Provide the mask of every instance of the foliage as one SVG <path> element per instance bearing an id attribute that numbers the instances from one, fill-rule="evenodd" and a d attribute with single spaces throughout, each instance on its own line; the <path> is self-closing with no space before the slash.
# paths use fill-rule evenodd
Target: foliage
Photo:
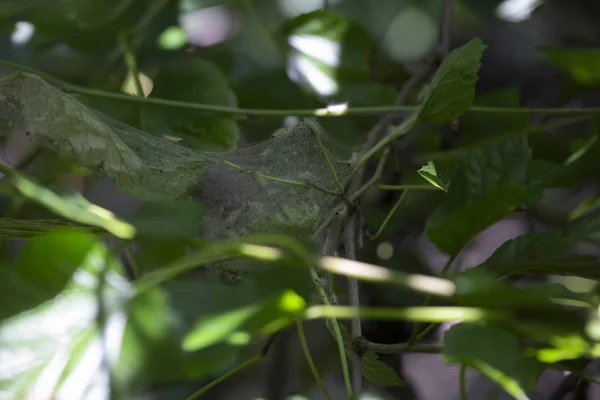
<path id="1" fill-rule="evenodd" d="M 446 332 L 441 350 L 445 362 L 470 367 L 489 377 L 514 398 L 525 399 L 545 368 L 568 369 L 582 375 L 588 359 L 597 357 L 600 338 L 596 282 L 600 279 L 598 256 L 573 251 L 580 244 L 600 239 L 600 218 L 597 193 L 548 231 L 527 233 L 505 242 L 485 261 L 462 272 L 451 272 L 452 265 L 481 232 L 518 211 L 543 215 L 547 189 L 576 187 L 597 176 L 598 122 L 584 115 L 587 132 L 574 138 L 554 137 L 566 157 L 545 153 L 546 127 L 534 124 L 528 109 L 520 107 L 518 89 L 508 88 L 475 97 L 485 45 L 476 37 L 439 60 L 436 48 L 424 62 L 424 77 L 415 83 L 405 64 L 367 19 L 342 7 L 297 13 L 274 8 L 273 2 L 154 1 L 8 1 L 0 7 L 1 29 L 26 20 L 35 27 L 35 36 L 21 46 L 0 42 L 0 53 L 10 60 L 0 62 L 0 133 L 5 148 L 11 150 L 15 140 L 31 150 L 31 158 L 0 163 L 3 214 L 0 218 L 0 398 L 71 399 L 135 398 L 180 385 L 182 396 L 198 397 L 217 383 L 269 355 L 271 342 L 299 321 L 326 319 L 339 353 L 348 396 L 352 398 L 348 362 L 371 384 L 383 388 L 406 386 L 406 381 L 369 346 L 368 338 L 355 337 L 338 319 L 387 319 L 420 322 L 460 321 Z M 415 218 L 417 227 L 449 260 L 440 278 L 413 273 L 402 262 L 384 269 L 371 259 L 351 260 L 362 245 L 365 225 L 379 224 L 391 242 Z M 333 278 L 320 271 L 385 285 L 390 298 L 410 291 L 429 296 L 423 307 L 340 306 Z M 97 205 L 103 201 L 49 181 L 48 166 L 36 169 L 30 162 L 40 156 L 62 160 L 50 176 L 72 177 L 75 165 L 89 183 L 100 178 L 144 204 L 129 215 Z M 596 50 L 543 49 L 547 59 L 568 73 L 573 85 L 597 86 Z M 210 47 L 184 28 L 191 9 L 230 19 L 231 30 Z M 380 213 L 379 194 L 388 189 L 402 191 L 388 215 Z M 392 344 L 398 352 L 423 350 L 418 325 L 408 343 Z M 415 143 L 425 143 L 439 161 L 404 152 Z M 438 139 L 452 130 L 466 138 L 449 150 Z M 582 278 L 594 283 L 590 290 L 571 290 L 565 278 Z M 403 103 L 390 106 L 400 85 L 411 88 Z M 384 118 L 378 122 L 372 115 L 406 113 L 401 120 Z M 526 275 L 538 278 L 533 284 L 513 280 Z M 397 12 L 421 13 L 408 5 Z M 209 385 L 193 393 L 199 381 Z M 430 297 L 436 297 L 436 307 L 428 307 Z M 563 109 L 556 114 L 586 111 Z"/>

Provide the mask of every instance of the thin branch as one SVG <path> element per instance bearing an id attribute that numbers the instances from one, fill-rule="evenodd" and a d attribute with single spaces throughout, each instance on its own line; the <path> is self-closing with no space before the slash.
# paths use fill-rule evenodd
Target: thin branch
<path id="1" fill-rule="evenodd" d="M 344 232 L 344 243 L 345 255 L 348 260 L 356 260 L 356 225 L 357 219 L 356 214 L 352 214 L 348 219 L 345 225 Z M 354 351 L 352 354 L 352 376 L 353 390 L 356 396 L 362 392 L 362 356 Z M 349 278 L 348 283 L 349 305 L 357 310 L 360 308 L 359 286 L 357 280 L 353 278 Z M 351 320 L 351 328 L 352 340 L 362 336 L 361 318 L 358 315 Z"/>
<path id="2" fill-rule="evenodd" d="M 414 184 L 396 185 L 392 185 L 378 184 L 376 188 L 383 190 L 397 191 L 402 190 L 433 190 L 438 191 L 440 190 L 437 186 L 422 184 Z"/>
<path id="3" fill-rule="evenodd" d="M 421 339 L 437 326 L 437 324 L 431 324 L 429 325 L 419 333 L 417 334 L 413 341 L 415 343 L 419 342 Z"/>
<path id="4" fill-rule="evenodd" d="M 430 324 L 423 332 L 419 333 L 420 328 L 420 324 L 415 324 L 412 330 L 411 335 L 408 341 L 410 343 L 415 343 L 423 337 L 427 333 L 435 327 L 435 324 Z M 440 274 L 440 278 L 444 278 L 447 273 L 450 269 L 456 258 L 458 254 L 454 254 L 447 261 L 442 270 Z M 431 300 L 431 295 L 429 295 L 425 298 L 424 306 L 427 306 Z"/>
<path id="5" fill-rule="evenodd" d="M 139 268 L 138 268 L 134 252 L 132 248 L 132 245 L 128 245 L 125 249 L 125 253 L 131 269 L 132 277 L 135 280 L 139 275 Z"/>
<path id="6" fill-rule="evenodd" d="M 332 177 L 341 195 L 344 193 L 344 189 L 339 179 L 327 152 L 321 140 L 318 135 L 318 132 L 313 129 L 310 129 L 320 150 L 323 157 L 327 164 L 330 171 Z"/>
<path id="7" fill-rule="evenodd" d="M 248 367 L 263 358 L 262 354 L 257 354 L 240 364 L 235 367 L 226 373 L 220 376 L 189 396 L 188 396 L 186 400 L 193 400 L 198 398 L 218 384 L 227 379 L 233 375 Z"/>
<path id="8" fill-rule="evenodd" d="M 418 164 L 423 164 L 429 161 L 453 161 L 465 157 L 475 149 L 491 145 L 499 141 L 508 135 L 516 133 L 513 131 L 508 131 L 488 138 L 482 139 L 463 147 L 449 150 L 441 151 L 428 152 L 415 155 L 414 162 Z M 534 125 L 522 130 L 529 135 L 543 132 L 586 121 L 594 117 L 592 115 L 578 115 L 580 116 L 565 117 L 557 121 L 553 121 L 540 125 Z"/>
<path id="9" fill-rule="evenodd" d="M 461 400 L 467 400 L 468 398 L 466 384 L 466 375 L 467 365 L 463 362 L 460 367 L 460 375 L 459 380 L 460 392 Z"/>
<path id="10" fill-rule="evenodd" d="M 442 6 L 442 12 L 440 26 L 440 36 L 439 40 L 441 57 L 445 58 L 448 54 L 450 49 L 450 30 L 452 17 L 453 5 L 453 0 L 444 0 Z"/>
<path id="11" fill-rule="evenodd" d="M 437 354 L 443 352 L 443 347 L 441 346 L 425 344 L 411 344 L 407 343 L 387 344 L 383 344 L 371 342 L 366 341 L 365 346 L 365 351 L 370 351 L 382 354 L 416 353 L 422 353 Z"/>
<path id="12" fill-rule="evenodd" d="M 297 321 L 297 329 L 298 335 L 304 355 L 311 371 L 317 383 L 321 389 L 324 395 L 328 400 L 332 400 L 332 398 L 328 392 L 324 384 L 314 363 L 310 353 L 304 333 L 303 325 L 302 321 Z"/>
<path id="13" fill-rule="evenodd" d="M 381 156 L 375 171 L 369 181 L 365 183 L 362 187 L 355 191 L 349 199 L 351 201 L 355 201 L 365 192 L 374 185 L 377 181 L 381 179 L 384 167 L 390 152 L 389 148 L 385 148 L 382 152 Z"/>
<path id="14" fill-rule="evenodd" d="M 550 400 L 562 400 L 566 397 L 572 392 L 575 391 L 578 386 L 583 378 L 572 373 L 563 379 L 559 385 L 554 391 L 550 397 L 547 398 Z"/>
<path id="15" fill-rule="evenodd" d="M 270 348 L 275 339 L 281 331 L 277 331 L 269 337 L 266 343 L 261 350 L 261 352 L 243 362 L 235 367 L 231 370 L 212 381 L 208 384 L 203 387 L 186 398 L 186 400 L 192 400 L 196 399 L 221 382 L 267 356 Z"/>
<path id="16" fill-rule="evenodd" d="M 230 167 L 246 174 L 274 182 L 283 184 L 305 188 L 309 189 L 310 188 L 320 191 L 326 194 L 338 197 L 340 196 L 340 193 L 329 190 L 307 181 L 303 182 L 279 178 L 263 174 L 257 171 L 240 166 L 229 161 L 223 161 L 224 164 Z"/>
<path id="17" fill-rule="evenodd" d="M 378 238 L 382 233 L 386 226 L 389 221 L 398 208 L 403 202 L 409 190 L 405 190 L 401 195 L 390 211 L 387 215 L 377 232 L 373 235 L 368 236 L 370 240 L 374 240 Z"/>
<path id="18" fill-rule="evenodd" d="M 147 30 L 150 25 L 173 0 L 157 0 L 149 3 L 144 13 L 140 17 L 135 25 L 131 30 L 133 37 L 131 47 L 133 52 L 143 43 Z M 110 72 L 119 58 L 120 52 L 118 47 L 111 52 L 103 66 L 99 68 L 99 72 L 94 75 L 90 81 L 93 85 L 100 84 Z"/>
<path id="19" fill-rule="evenodd" d="M 339 325 L 335 316 L 332 316 L 328 318 L 333 330 L 334 338 L 337 344 L 341 363 L 345 386 L 348 397 L 348 399 L 353 399 L 352 380 L 351 382 L 348 364 L 345 351 L 343 339 Z M 332 307 L 326 292 L 321 285 L 315 285 L 325 307 Z M 311 276 L 314 281 L 318 281 L 319 277 L 314 268 L 310 267 Z"/>
<path id="20" fill-rule="evenodd" d="M 74 93 L 103 98 L 168 107 L 194 110 L 213 115 L 226 116 L 253 116 L 276 117 L 287 116 L 308 117 L 312 116 L 323 117 L 338 117 L 362 115 L 410 113 L 419 110 L 420 105 L 400 105 L 382 106 L 350 107 L 341 111 L 332 107 L 312 109 L 261 109 L 241 108 L 209 104 L 188 102 L 149 97 L 148 98 L 85 88 L 77 85 L 71 84 L 34 69 L 4 60 L 0 60 L 0 64 L 41 77 L 67 93 Z M 538 114 L 561 115 L 593 115 L 600 114 L 600 107 L 574 108 L 537 108 L 474 106 L 469 109 L 469 112 L 492 114 L 525 114 L 529 115 Z"/>

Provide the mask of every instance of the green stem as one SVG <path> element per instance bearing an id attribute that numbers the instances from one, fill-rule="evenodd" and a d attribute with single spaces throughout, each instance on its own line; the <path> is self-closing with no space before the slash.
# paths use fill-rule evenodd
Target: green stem
<path id="1" fill-rule="evenodd" d="M 420 105 L 402 105 L 359 107 L 348 108 L 342 111 L 330 108 L 306 109 L 248 109 L 199 103 L 195 103 L 155 98 L 146 98 L 85 88 L 68 83 L 34 69 L 4 60 L 0 60 L 0 64 L 22 71 L 37 75 L 52 83 L 65 92 L 76 93 L 91 96 L 140 103 L 200 111 L 207 113 L 228 116 L 240 115 L 244 116 L 271 116 L 275 117 L 290 116 L 307 117 L 311 116 L 324 117 L 343 117 L 341 116 L 405 113 L 419 110 Z M 593 115 L 600 114 L 600 107 L 578 108 L 530 108 L 508 107 L 490 107 L 474 106 L 469 109 L 469 112 L 492 114 L 537 114 L 560 115 Z M 361 160 L 361 164 L 396 138 L 403 134 L 402 129 L 398 129 L 379 143 Z"/>
<path id="2" fill-rule="evenodd" d="M 333 316 L 328 318 L 333 330 L 335 340 L 337 344 L 341 363 L 345 386 L 348 397 L 348 399 L 353 399 L 354 397 L 352 389 L 352 383 L 350 377 L 348 362 L 346 356 L 342 334 L 335 316 Z M 318 293 L 325 305 L 320 307 L 332 307 L 326 292 L 321 285 L 315 285 Z M 313 280 L 318 283 L 319 277 L 314 268 L 310 267 L 310 273 Z"/>
<path id="3" fill-rule="evenodd" d="M 368 235 L 368 236 L 370 240 L 375 240 L 381 235 L 387 224 L 393 215 L 404 200 L 409 190 L 405 190 L 401 195 L 390 211 L 387 215 L 377 232 L 373 235 Z"/>
<path id="4" fill-rule="evenodd" d="M 434 345 L 422 344 L 396 343 L 398 344 L 383 344 L 371 342 L 367 342 L 365 350 L 383 354 L 414 353 L 421 353 L 438 354 L 443 351 L 443 347 Z"/>
<path id="5" fill-rule="evenodd" d="M 358 317 L 365 319 L 414 321 L 425 322 L 435 322 L 437 323 L 460 320 L 464 322 L 471 322 L 507 320 L 509 315 L 500 311 L 471 307 L 417 307 L 395 308 L 388 307 L 374 308 L 370 308 L 364 307 L 359 309 L 349 306 L 334 306 L 326 305 L 324 306 L 312 306 L 305 311 L 305 317 L 307 320 L 324 318 L 351 319 Z"/>
<path id="6" fill-rule="evenodd" d="M 297 321 L 297 329 L 298 335 L 304 355 L 311 371 L 317 383 L 321 389 L 324 395 L 328 400 L 332 400 L 332 398 L 328 392 L 324 384 L 314 363 L 309 350 L 304 333 L 303 324 L 301 321 Z"/>
<path id="7" fill-rule="evenodd" d="M 144 40 L 148 28 L 152 23 L 168 5 L 168 4 L 174 0 L 156 0 L 149 3 L 145 11 L 140 17 L 131 31 L 133 35 L 131 47 L 132 51 L 140 47 Z M 117 48 L 108 56 L 106 62 L 98 70 L 91 79 L 91 84 L 100 84 L 110 72 L 119 58 L 120 52 L 118 48 Z"/>
<path id="8" fill-rule="evenodd" d="M 432 161 L 455 161 L 467 156 L 475 149 L 491 145 L 495 143 L 508 135 L 514 134 L 514 131 L 510 131 L 479 140 L 471 144 L 464 147 L 443 151 L 438 151 L 419 154 L 415 155 L 415 163 L 422 164 Z M 557 121 L 553 121 L 545 124 L 532 126 L 524 130 L 528 134 L 534 134 L 559 128 L 590 119 L 594 115 L 580 115 L 561 119 Z"/>
<path id="9" fill-rule="evenodd" d="M 431 185 L 417 184 L 395 185 L 388 185 L 380 184 L 376 187 L 382 190 L 389 190 L 393 191 L 406 190 L 441 190 L 435 186 Z"/>
<path id="10" fill-rule="evenodd" d="M 366 183 L 350 196 L 349 200 L 352 202 L 356 200 L 365 192 L 371 187 L 381 178 L 383 171 L 384 167 L 390 152 L 389 147 L 386 147 L 382 152 L 381 156 L 376 168 L 375 172 L 371 178 Z"/>
<path id="11" fill-rule="evenodd" d="M 263 358 L 263 354 L 258 354 L 245 361 L 226 373 L 220 376 L 188 397 L 186 400 L 193 400 L 198 398 L 204 394 L 215 386 L 228 378 L 258 361 Z"/>
<path id="12" fill-rule="evenodd" d="M 357 261 L 341 258 L 327 256 L 318 258 L 313 261 L 314 265 L 326 271 L 369 282 L 393 285 L 401 288 L 444 298 L 450 298 L 455 294 L 456 288 L 455 284 L 449 280 L 433 276 L 414 274 L 409 274 L 398 271 L 391 270 L 384 267 Z"/>
<path id="13" fill-rule="evenodd" d="M 132 271 L 133 277 L 135 280 L 139 275 L 139 270 L 131 244 L 125 248 L 125 253 L 129 262 Z"/>
<path id="14" fill-rule="evenodd" d="M 408 343 L 414 343 L 421 339 L 421 338 L 435 327 L 435 324 L 430 324 L 423 332 L 419 333 L 420 328 L 420 324 L 415 324 L 411 333 Z M 440 278 L 444 278 L 454 262 L 458 254 L 455 254 L 450 257 L 444 266 L 440 274 Z M 424 306 L 427 306 L 431 300 L 431 295 L 429 295 L 425 298 Z"/>
<path id="15" fill-rule="evenodd" d="M 339 179 L 327 152 L 321 141 L 320 137 L 318 136 L 318 132 L 313 129 L 312 133 L 319 148 L 323 157 L 327 164 L 330 171 L 332 177 L 341 195 L 344 193 L 344 189 Z"/>
<path id="16" fill-rule="evenodd" d="M 422 338 L 426 335 L 438 325 L 436 324 L 430 324 L 422 331 L 416 335 L 412 342 L 415 343 L 419 342 Z M 417 329 L 414 331 L 412 332 L 418 331 L 418 326 Z"/>
<path id="17" fill-rule="evenodd" d="M 418 113 L 415 112 L 407 118 L 397 127 L 391 130 L 391 132 L 372 147 L 360 158 L 354 166 L 355 170 L 359 169 L 362 165 L 366 163 L 370 158 L 378 152 L 386 147 L 399 137 L 407 133 L 416 123 L 418 119 Z M 416 106 L 414 111 L 418 111 L 420 106 Z"/>
<path id="18" fill-rule="evenodd" d="M 125 62 L 129 71 L 129 73 L 134 81 L 137 96 L 144 97 L 143 87 L 141 83 L 139 75 L 140 75 L 135 56 L 128 42 L 126 33 L 121 33 L 118 37 L 119 44 L 124 57 Z"/>
<path id="19" fill-rule="evenodd" d="M 466 375 L 467 365 L 463 363 L 462 362 L 460 369 L 460 392 L 461 400 L 467 400 L 468 398 L 467 394 L 466 381 Z"/>
<path id="20" fill-rule="evenodd" d="M 223 161 L 224 164 L 239 171 L 247 174 L 253 176 L 259 177 L 273 182 L 299 187 L 310 189 L 311 188 L 322 192 L 326 194 L 338 197 L 340 193 L 335 192 L 311 183 L 307 183 L 298 181 L 284 179 L 262 174 L 262 173 L 246 168 L 240 166 L 229 161 Z"/>

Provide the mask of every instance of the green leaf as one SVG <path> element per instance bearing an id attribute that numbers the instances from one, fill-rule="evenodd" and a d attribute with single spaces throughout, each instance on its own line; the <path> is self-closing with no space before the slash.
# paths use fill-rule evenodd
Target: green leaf
<path id="1" fill-rule="evenodd" d="M 575 360 L 583 356 L 588 355 L 591 349 L 588 341 L 580 335 L 575 334 L 562 337 L 558 336 L 550 339 L 550 347 L 536 349 L 536 356 L 539 361 L 542 362 L 551 364 L 560 362 L 564 360 Z"/>
<path id="2" fill-rule="evenodd" d="M 406 386 L 406 383 L 400 379 L 398 375 L 394 369 L 380 360 L 377 354 L 373 352 L 368 352 L 362 355 L 362 375 L 366 380 L 379 387 L 401 387 Z"/>
<path id="3" fill-rule="evenodd" d="M 508 113 L 494 114 L 474 113 L 469 112 L 460 119 L 460 133 L 465 135 L 466 140 L 470 143 L 500 135 L 504 135 L 527 130 L 531 127 L 531 122 L 529 116 L 523 113 L 512 114 Z M 520 107 L 520 94 L 518 88 L 507 88 L 490 92 L 475 98 L 473 104 L 474 106 L 495 107 Z"/>
<path id="4" fill-rule="evenodd" d="M 472 39 L 471 41 L 459 48 L 452 51 L 442 63 L 425 92 L 419 117 L 422 122 L 434 124 L 442 124 L 450 121 L 467 112 L 471 106 L 475 95 L 475 86 L 483 52 L 486 47 L 480 39 Z"/>
<path id="5" fill-rule="evenodd" d="M 527 143 L 527 137 L 523 133 L 506 137 L 489 147 L 474 150 L 460 164 L 450 183 L 446 202 L 427 220 L 427 235 L 441 250 L 450 254 L 456 254 L 482 230 L 509 214 L 516 208 L 533 201 L 538 193 L 527 187 L 527 172 L 531 157 L 531 151 Z"/>
<path id="6" fill-rule="evenodd" d="M 85 399 L 85 390 L 94 384 L 107 385 L 108 381 L 101 380 L 108 377 L 100 364 L 91 363 L 83 354 L 101 349 L 102 339 L 98 325 L 98 302 L 96 295 L 100 293 L 111 301 L 103 302 L 103 320 L 117 322 L 119 311 L 129 295 L 127 281 L 114 271 L 121 269 L 117 261 L 111 259 L 103 245 L 96 244 L 90 236 L 81 232 L 59 232 L 35 239 L 25 251 L 18 270 L 28 290 L 18 290 L 18 296 L 40 301 L 38 306 L 30 303 L 30 308 L 0 323 L 0 357 L 3 361 L 0 382 L 1 393 L 9 398 L 22 398 L 33 390 L 44 390 L 36 395 L 40 398 L 52 398 L 57 391 L 68 392 L 71 399 Z M 83 369 L 90 373 L 79 378 L 76 385 L 68 376 L 70 372 L 74 373 Z M 119 341 L 110 351 L 109 357 L 118 356 L 120 350 Z M 32 291 L 42 292 L 43 296 L 36 298 L 31 297 Z M 47 381 L 49 374 L 55 379 Z M 51 296 L 61 290 L 60 295 Z M 115 325 L 117 334 L 120 329 Z"/>
<path id="7" fill-rule="evenodd" d="M 177 259 L 184 257 L 190 248 L 193 248 L 191 241 L 179 238 L 168 238 L 143 236 L 136 239 L 134 255 L 139 269 L 137 272 L 139 274 L 138 278 L 158 269 Z"/>
<path id="8" fill-rule="evenodd" d="M 600 208 L 596 208 L 568 222 L 566 229 L 566 234 L 579 240 L 591 239 L 592 240 L 600 240 Z"/>
<path id="9" fill-rule="evenodd" d="M 115 368 L 114 375 L 122 387 L 136 389 L 160 382 L 174 381 L 187 375 L 186 370 L 189 366 L 181 347 L 181 333 L 180 328 L 181 322 L 176 310 L 171 307 L 170 300 L 167 294 L 160 290 L 151 290 L 136 296 L 128 306 L 129 312 L 123 334 L 118 362 Z"/>
<path id="10" fill-rule="evenodd" d="M 575 48 L 571 49 L 559 48 L 542 48 L 541 51 L 551 63 L 564 71 L 577 83 L 584 86 L 594 86 L 600 84 L 600 69 L 598 66 L 600 62 L 600 50 L 593 48 Z"/>
<path id="11" fill-rule="evenodd" d="M 143 104 L 141 107 L 140 118 L 142 130 L 158 135 L 175 135 L 183 139 L 180 144 L 189 148 L 207 151 L 216 150 L 232 150 L 236 145 L 240 134 L 235 120 L 205 116 L 196 111 Z M 193 58 L 185 61 L 179 61 L 162 68 L 154 80 L 154 86 L 150 96 L 172 100 L 194 102 L 215 105 L 237 107 L 237 101 L 234 93 L 230 88 L 226 78 L 216 66 L 209 62 L 198 58 Z"/>
<path id="12" fill-rule="evenodd" d="M 453 279 L 457 288 L 456 298 L 458 306 L 481 307 L 498 310 L 511 316 L 513 323 L 514 329 L 527 335 L 546 340 L 557 335 L 568 335 L 580 332 L 584 329 L 587 321 L 584 314 L 575 312 L 571 309 L 565 308 L 563 304 L 576 304 L 585 308 L 590 307 L 590 301 L 586 296 L 572 292 L 562 285 L 557 283 L 529 285 L 520 287 L 499 279 L 498 275 L 486 269 L 474 268 L 455 275 Z"/>
<path id="13" fill-rule="evenodd" d="M 510 261 L 512 262 L 516 261 L 529 260 L 546 256 L 560 255 L 567 251 L 575 242 L 569 238 L 564 237 L 560 231 L 555 230 L 551 230 L 538 234 L 525 234 L 509 240 L 496 249 L 486 262 L 493 263 Z"/>
<path id="14" fill-rule="evenodd" d="M 129 222 L 136 228 L 139 235 L 158 238 L 199 238 L 202 232 L 201 227 L 203 212 L 203 208 L 200 202 L 194 201 L 180 200 L 175 202 L 147 203 L 133 215 Z"/>
<path id="15" fill-rule="evenodd" d="M 48 300 L 60 293 L 71 279 L 75 271 L 86 262 L 86 259 L 96 246 L 95 238 L 77 231 L 59 231 L 52 234 L 41 236 L 29 241 L 23 251 L 17 271 L 25 280 L 45 293 Z"/>
<path id="16" fill-rule="evenodd" d="M 17 314 L 35 307 L 48 299 L 47 289 L 40 289 L 34 286 L 29 282 L 24 279 L 14 266 L 10 265 L 0 265 L 0 325 L 4 319 L 14 316 Z M 1 351 L 2 342 L 0 339 L 0 355 Z"/>
<path id="17" fill-rule="evenodd" d="M 23 252 L 18 268 L 9 270 L 14 272 L 12 283 L 10 292 L 1 294 L 14 296 L 10 302 L 2 302 L 0 325 L 0 358 L 4 360 L 0 368 L 0 393 L 8 398 L 24 398 L 26 394 L 42 398 L 62 397 L 66 392 L 71 400 L 87 400 L 91 386 L 104 391 L 111 389 L 117 398 L 132 398 L 141 393 L 148 385 L 182 379 L 194 364 L 191 359 L 185 359 L 179 341 L 181 336 L 179 314 L 173 309 L 165 294 L 156 288 L 134 296 L 134 289 L 120 273 L 122 266 L 109 253 L 104 245 L 96 242 L 88 233 L 73 231 L 53 233 L 33 239 Z M 99 358 L 93 358 L 92 354 L 104 354 L 112 370 L 110 375 Z M 5 278 L 8 268 L 0 268 L 0 277 Z M 4 289 L 4 279 L 0 283 L 0 289 Z M 48 375 L 55 377 L 48 381 Z M 221 356 L 228 357 L 225 351 Z"/>
<path id="18" fill-rule="evenodd" d="M 288 268 L 287 272 L 278 271 L 279 268 L 260 271 L 234 285 L 208 282 L 197 283 L 183 282 L 172 282 L 168 288 L 173 298 L 173 304 L 190 324 L 190 329 L 183 340 L 183 348 L 187 351 L 197 351 L 219 343 L 227 343 L 233 345 L 245 345 L 260 337 L 268 335 L 291 324 L 305 308 L 305 299 L 298 294 L 304 295 L 311 282 L 307 271 Z"/>
<path id="19" fill-rule="evenodd" d="M 109 211 L 90 203 L 78 193 L 65 191 L 60 195 L 39 185 L 11 168 L 0 164 L 0 170 L 7 174 L 10 182 L 23 196 L 41 205 L 56 214 L 63 217 L 82 224 L 96 226 L 102 228 L 120 238 L 129 239 L 135 236 L 135 229 L 132 225 L 120 220 Z"/>
<path id="20" fill-rule="evenodd" d="M 558 186 L 557 181 L 564 173 L 564 167 L 545 160 L 534 159 L 529 164 L 527 170 L 527 181 L 532 190 L 540 193 L 544 190 L 549 188 Z"/>
<path id="21" fill-rule="evenodd" d="M 362 356 L 362 376 L 367 380 L 373 384 L 380 387 L 400 387 L 407 386 L 405 382 L 401 380 L 397 373 L 388 365 L 380 360 L 377 354 L 373 352 L 365 352 Z M 353 352 L 352 347 L 352 337 L 345 325 L 339 323 L 340 330 L 342 334 L 342 338 L 346 356 L 351 361 Z M 332 335 L 331 328 L 327 325 Z"/>
<path id="22" fill-rule="evenodd" d="M 449 183 L 445 181 L 443 177 L 437 173 L 435 165 L 433 161 L 429 161 L 426 165 L 423 166 L 416 172 L 433 185 L 446 192 L 448 191 Z"/>
<path id="23" fill-rule="evenodd" d="M 600 156 L 600 142 L 598 134 L 593 134 L 587 141 L 567 158 L 561 166 L 561 170 L 559 175 L 554 183 L 555 186 L 574 186 L 590 178 L 596 178 L 596 169 L 598 157 Z M 592 129 L 597 130 L 599 125 L 593 124 Z"/>
<path id="24" fill-rule="evenodd" d="M 444 358 L 447 363 L 463 363 L 478 370 L 500 385 L 508 393 L 516 399 L 528 399 L 526 392 L 534 387 L 537 380 L 545 367 L 533 357 L 526 355 L 519 347 L 519 341 L 517 335 L 499 326 L 487 325 L 483 326 L 462 323 L 452 326 L 445 334 L 444 341 Z"/>
<path id="25" fill-rule="evenodd" d="M 455 255 L 483 230 L 512 213 L 515 209 L 532 201 L 532 193 L 525 188 L 512 185 L 503 185 L 489 190 L 467 202 L 458 210 L 447 213 L 443 213 L 443 208 L 434 213 L 427 222 L 426 231 L 428 237 L 439 249 L 451 255 Z"/>
<path id="26" fill-rule="evenodd" d="M 483 264 L 476 266 L 472 270 L 484 269 L 502 277 L 517 274 L 530 274 L 576 276 L 591 279 L 600 279 L 600 261 L 594 256 L 588 255 L 564 254 L 578 241 L 572 236 L 564 236 L 558 231 L 549 231 L 539 234 L 525 234 L 507 241 L 496 250 Z"/>
<path id="27" fill-rule="evenodd" d="M 293 291 L 287 290 L 279 294 L 262 299 L 255 295 L 250 297 L 248 305 L 241 303 L 210 311 L 206 310 L 207 314 L 197 318 L 194 326 L 184 339 L 182 348 L 187 351 L 196 351 L 217 343 L 224 342 L 234 345 L 246 345 L 259 336 L 267 336 L 291 324 L 298 315 L 305 307 L 305 301 Z M 216 293 L 212 287 L 213 301 L 224 302 L 221 296 L 225 293 Z M 237 301 L 243 298 L 238 293 L 234 293 L 237 288 L 230 288 L 227 295 L 231 297 L 237 297 Z"/>
<path id="28" fill-rule="evenodd" d="M 532 285 L 525 287 L 517 287 L 505 281 L 500 281 L 494 271 L 473 268 L 455 275 L 453 279 L 457 287 L 456 297 L 458 305 L 477 307 L 499 307 L 504 309 L 521 307 L 528 308 L 551 308 L 558 307 L 553 304 L 552 299 L 571 297 L 571 293 L 563 286 L 559 284 L 546 284 Z"/>

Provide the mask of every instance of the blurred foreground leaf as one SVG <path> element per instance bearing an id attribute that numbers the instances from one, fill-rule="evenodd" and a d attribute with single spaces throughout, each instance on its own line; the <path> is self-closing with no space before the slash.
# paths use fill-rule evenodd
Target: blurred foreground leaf
<path id="1" fill-rule="evenodd" d="M 178 200 L 173 202 L 147 203 L 130 218 L 129 222 L 137 229 L 139 236 L 168 239 L 169 238 L 199 238 L 202 232 L 201 225 L 202 227 L 203 208 L 201 203 L 197 201 Z"/>
<path id="2" fill-rule="evenodd" d="M 11 239 L 25 239 L 52 232 L 65 229 L 80 229 L 92 233 L 100 235 L 108 235 L 106 231 L 97 227 L 78 224 L 67 220 L 56 219 L 40 220 L 19 219 L 11 218 L 0 218 L 0 238 Z"/>
<path id="3" fill-rule="evenodd" d="M 542 48 L 541 51 L 551 63 L 564 71 L 577 83 L 584 86 L 594 86 L 600 84 L 600 68 L 597 67 L 600 62 L 600 50 L 593 48 L 573 48 L 569 49 L 565 48 Z"/>
<path id="4" fill-rule="evenodd" d="M 76 192 L 65 192 L 59 195 L 55 192 L 43 187 L 9 167 L 0 164 L 0 170 L 7 174 L 11 185 L 23 196 L 37 203 L 58 215 L 79 223 L 100 227 L 111 233 L 115 236 L 125 239 L 132 239 L 135 235 L 135 228 L 131 225 L 119 219 L 109 211 L 90 203 L 84 198 Z"/>

